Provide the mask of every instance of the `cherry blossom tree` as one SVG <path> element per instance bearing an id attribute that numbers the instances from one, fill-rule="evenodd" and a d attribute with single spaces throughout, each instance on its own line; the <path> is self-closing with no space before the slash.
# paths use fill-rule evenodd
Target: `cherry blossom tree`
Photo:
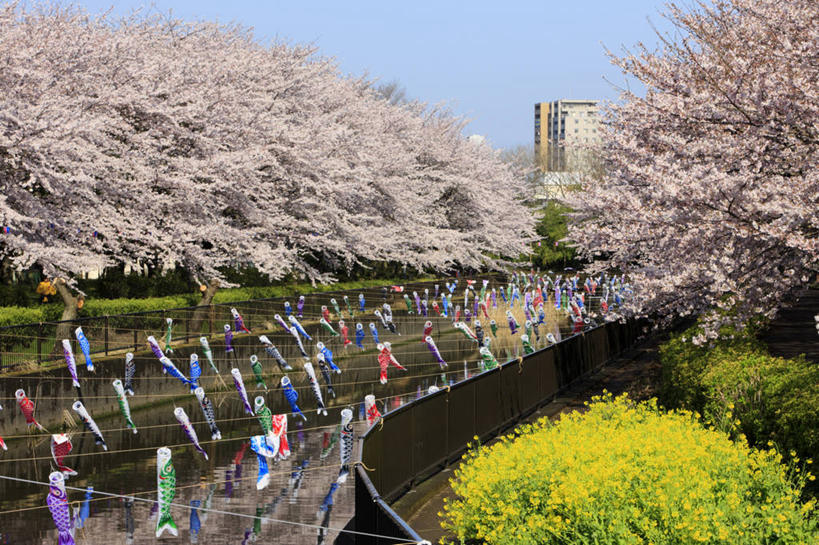
<path id="1" fill-rule="evenodd" d="M 248 28 L 204 22 L 189 23 L 151 12 L 114 20 L 105 15 L 93 17 L 76 7 L 37 3 L 28 9 L 9 3 L 0 10 L 0 220 L 12 230 L 0 239 L 0 255 L 21 269 L 39 263 L 50 274 L 67 276 L 113 264 L 173 263 L 208 281 L 211 297 L 228 267 L 253 265 L 274 280 L 292 272 L 316 281 L 333 281 L 332 272 L 368 261 L 389 260 L 420 268 L 445 268 L 455 265 L 494 266 L 500 257 L 523 253 L 534 222 L 517 198 L 523 190 L 492 148 L 470 144 L 461 133 L 464 122 L 445 111 L 417 103 L 395 104 L 384 99 L 367 79 L 342 76 L 333 60 L 319 56 L 313 47 L 260 43 Z"/>
<path id="2" fill-rule="evenodd" d="M 819 3 L 812 0 L 717 0 L 687 9 L 670 2 L 666 16 L 674 24 L 675 36 L 662 36 L 662 48 L 653 52 L 640 45 L 635 52 L 612 57 L 614 64 L 646 86 L 645 98 L 625 90 L 621 102 L 608 108 L 604 146 L 607 174 L 601 181 L 588 179 L 582 191 L 568 199 L 577 212 L 569 235 L 587 255 L 597 256 L 596 267 L 617 267 L 627 271 L 637 286 L 633 310 L 642 313 L 655 312 L 668 317 L 731 308 L 733 313 L 712 312 L 711 336 L 727 315 L 738 323 L 755 314 L 770 316 L 800 288 L 816 278 L 819 223 L 819 123 Z"/>

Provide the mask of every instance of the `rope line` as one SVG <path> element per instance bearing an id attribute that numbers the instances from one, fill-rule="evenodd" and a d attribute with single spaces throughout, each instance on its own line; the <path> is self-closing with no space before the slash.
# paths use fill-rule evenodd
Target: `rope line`
<path id="1" fill-rule="evenodd" d="M 224 423 L 240 421 L 253 421 L 258 420 L 258 415 L 246 416 L 216 420 L 217 423 Z M 137 430 L 142 430 L 180 426 L 176 421 L 171 423 L 142 426 L 137 426 Z M 3 439 L 22 438 L 44 438 L 49 436 L 45 434 L 29 434 L 5 435 Z M 376 398 L 376 401 L 384 401 L 400 396 L 416 394 L 418 389 Z M 125 427 L 118 428 L 100 429 L 101 434 L 125 431 L 132 433 L 131 428 Z M 326 425 L 299 429 L 298 431 L 311 431 L 320 429 L 333 425 L 331 424 L 324 424 Z M 70 433 L 73 436 L 91 433 L 87 430 L 83 428 Z M 340 404 L 326 407 L 328 411 L 349 406 L 351 404 Z M 313 409 L 302 409 L 303 413 L 309 414 L 318 412 L 318 408 Z M 192 426 L 209 424 L 204 420 L 200 421 L 191 421 Z M 0 462 L 5 461 L 0 458 Z M 358 405 L 357 401 L 354 405 Z"/>
<path id="2" fill-rule="evenodd" d="M 406 543 L 404 537 L 397 537 L 332 527 L 313 524 L 239 513 L 210 508 L 196 507 L 197 511 L 212 513 L 277 523 L 328 531 L 333 531 L 383 539 L 396 540 L 394 541 Z M 82 491 L 86 493 L 90 492 L 101 496 L 126 499 L 153 504 L 156 501 L 134 496 L 128 496 L 95 490 L 91 491 L 81 488 L 65 485 L 66 490 Z M 0 479 L 10 480 L 24 483 L 50 487 L 49 483 L 1 475 Z M 171 502 L 165 502 L 170 506 L 190 511 L 192 506 Z M 420 545 L 424 542 L 408 542 L 414 545 Z"/>
<path id="3" fill-rule="evenodd" d="M 107 450 L 72 454 L 68 456 L 83 456 L 100 455 L 150 450 L 155 447 L 142 447 L 130 449 Z M 417 389 L 376 398 L 376 401 L 384 402 L 397 397 L 409 396 L 417 393 Z M 5 436 L 5 439 L 18 438 L 44 439 L 48 438 L 49 434 L 19 434 L 15 435 Z M 0 459 L 0 463 L 6 463 L 33 460 L 53 459 L 51 456 L 9 459 L 5 458 Z M 250 421 L 257 420 L 258 416 L 253 415 L 220 420 L 216 422 Z M 333 422 L 324 425 L 291 430 L 295 432 L 313 431 L 334 426 Z M 140 427 L 136 429 L 147 429 L 159 427 L 172 427 L 179 426 L 179 422 Z M 106 430 L 100 430 L 101 433 L 124 431 L 131 432 L 131 428 L 113 428 Z M 73 437 L 91 433 L 84 428 L 70 433 Z M 343 408 L 351 405 L 343 404 L 328 406 L 328 410 Z M 317 413 L 319 409 L 302 409 L 305 414 Z M 199 441 L 200 445 L 220 442 L 218 440 Z M 198 425 L 207 424 L 207 421 L 195 421 L 191 425 Z M 230 438 L 230 440 L 237 440 L 248 439 L 253 436 Z M 189 442 L 172 446 L 176 447 L 191 445 L 192 443 Z M 414 378 L 424 378 L 424 375 L 415 375 Z M 429 375 L 439 377 L 440 373 Z M 353 405 L 359 405 L 358 401 Z"/>

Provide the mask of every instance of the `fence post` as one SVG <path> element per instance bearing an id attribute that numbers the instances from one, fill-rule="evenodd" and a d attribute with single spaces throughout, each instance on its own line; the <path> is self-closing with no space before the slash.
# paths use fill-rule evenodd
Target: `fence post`
<path id="1" fill-rule="evenodd" d="M 37 336 L 36 346 L 37 344 L 37 360 L 38 364 L 42 362 L 42 339 L 44 334 L 43 327 L 43 323 L 39 321 L 38 325 Z"/>
<path id="2" fill-rule="evenodd" d="M 138 334 L 137 329 L 135 326 L 133 329 L 133 347 L 135 351 L 138 347 Z"/>
<path id="3" fill-rule="evenodd" d="M 215 306 L 211 303 L 209 306 L 209 334 L 211 337 L 214 333 L 215 310 Z"/>
<path id="4" fill-rule="evenodd" d="M 106 356 L 109 354 L 109 316 L 106 314 L 104 317 L 104 352 Z"/>

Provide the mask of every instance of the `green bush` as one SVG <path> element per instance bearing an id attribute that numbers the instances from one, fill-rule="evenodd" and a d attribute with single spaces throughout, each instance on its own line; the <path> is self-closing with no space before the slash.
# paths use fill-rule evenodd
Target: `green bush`
<path id="1" fill-rule="evenodd" d="M 0 307 L 0 327 L 12 325 L 47 321 L 43 318 L 47 315 L 45 306 L 31 307 L 8 306 L 6 307 Z M 57 305 L 48 305 L 53 307 L 57 308 Z"/>
<path id="2" fill-rule="evenodd" d="M 308 283 L 276 286 L 232 288 L 217 291 L 213 303 L 221 303 L 287 296 L 326 291 L 362 289 L 377 286 L 404 283 L 404 279 L 387 279 L 362 280 L 315 286 Z M 88 298 L 80 312 L 80 317 L 112 315 L 171 309 L 196 305 L 201 298 L 196 292 L 180 295 L 134 299 L 128 298 L 106 299 Z M 59 302 L 33 307 L 0 307 L 0 326 L 53 321 L 60 320 L 63 307 Z"/>
<path id="3" fill-rule="evenodd" d="M 689 340 L 700 331 L 696 326 L 676 336 L 661 346 L 662 382 L 659 399 L 667 408 L 684 408 L 701 413 L 705 419 L 724 430 L 743 434 L 753 446 L 765 447 L 769 442 L 777 444 L 786 452 L 793 451 L 802 458 L 819 458 L 819 367 L 801 357 L 788 359 L 771 356 L 762 343 L 754 338 L 754 330 L 733 332 L 733 338 L 717 340 L 708 345 L 696 346 Z"/>
<path id="4" fill-rule="evenodd" d="M 446 503 L 443 526 L 453 532 L 460 542 L 504 545 L 531 544 L 695 544 L 778 544 L 817 543 L 819 532 L 814 514 L 816 501 L 800 502 L 801 489 L 812 476 L 784 465 L 776 452 L 758 450 L 733 441 L 723 432 L 705 428 L 691 412 L 665 412 L 658 409 L 655 401 L 635 405 L 624 396 L 597 398 L 585 413 L 573 412 L 554 424 L 545 418 L 490 446 L 469 452 L 451 482 L 457 499 Z"/>

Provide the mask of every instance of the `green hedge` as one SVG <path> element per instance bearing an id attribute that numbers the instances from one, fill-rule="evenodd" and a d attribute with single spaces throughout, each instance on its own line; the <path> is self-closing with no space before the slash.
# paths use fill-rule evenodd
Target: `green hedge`
<path id="1" fill-rule="evenodd" d="M 405 283 L 403 279 L 386 278 L 345 282 L 327 285 L 295 284 L 282 286 L 235 288 L 218 290 L 214 298 L 214 303 L 220 303 L 303 294 L 326 291 L 363 289 L 378 286 Z M 134 299 L 123 298 L 113 299 L 87 299 L 80 313 L 81 316 L 99 316 L 150 311 L 193 306 L 201 299 L 198 293 L 180 295 Z M 4 326 L 60 320 L 63 306 L 59 303 L 51 303 L 33 307 L 0 307 L 0 327 Z M 426 280 L 422 278 L 412 282 Z"/>
<path id="2" fill-rule="evenodd" d="M 777 445 L 785 452 L 794 452 L 798 457 L 819 459 L 819 367 L 802 357 L 787 359 L 771 356 L 762 343 L 754 338 L 754 329 L 730 332 L 733 338 L 719 340 L 697 347 L 690 339 L 701 331 L 694 326 L 663 344 L 660 349 L 662 372 L 661 401 L 667 408 L 684 408 L 702 413 L 705 419 L 723 430 L 744 435 L 751 444 L 764 448 L 769 442 Z"/>
<path id="3" fill-rule="evenodd" d="M 609 395 L 590 404 L 587 412 L 572 412 L 553 424 L 545 418 L 494 444 L 468 453 L 450 483 L 457 498 L 446 502 L 442 525 L 450 530 L 459 543 L 483 543 L 495 545 L 568 544 L 632 545 L 636 544 L 681 545 L 700 543 L 738 545 L 817 543 L 819 539 L 814 500 L 800 502 L 801 489 L 812 476 L 807 472 L 794 473 L 775 451 L 761 451 L 730 440 L 726 434 L 705 428 L 691 412 L 663 412 L 654 401 L 636 404 L 624 396 L 613 400 Z"/>

